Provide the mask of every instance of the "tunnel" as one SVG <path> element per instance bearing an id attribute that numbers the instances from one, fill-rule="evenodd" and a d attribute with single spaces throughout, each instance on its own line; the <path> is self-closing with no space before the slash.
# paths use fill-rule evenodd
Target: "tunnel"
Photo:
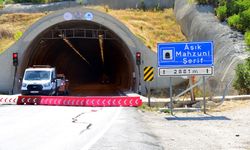
<path id="1" fill-rule="evenodd" d="M 29 44 L 29 45 L 23 54 L 24 57 L 21 65 L 20 74 L 24 73 L 25 69 L 34 65 L 49 65 L 56 68 L 58 74 L 64 74 L 69 81 L 69 89 L 70 95 L 119 95 L 126 91 L 133 89 L 135 85 L 133 76 L 135 69 L 132 54 L 125 42 L 114 32 L 109 28 L 95 22 L 83 20 L 72 20 L 68 21 L 64 21 L 51 26 L 36 36 Z"/>

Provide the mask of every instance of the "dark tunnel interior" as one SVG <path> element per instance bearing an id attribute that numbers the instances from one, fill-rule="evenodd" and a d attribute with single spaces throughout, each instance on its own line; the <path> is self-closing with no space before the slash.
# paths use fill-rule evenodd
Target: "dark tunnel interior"
<path id="1" fill-rule="evenodd" d="M 134 71 L 132 55 L 125 43 L 111 30 L 99 24 L 87 21 L 68 21 L 50 27 L 34 39 L 25 53 L 23 66 L 21 72 L 22 74 L 26 68 L 35 65 L 48 65 L 56 67 L 57 73 L 64 73 L 70 84 L 70 95 L 117 95 L 124 91 L 133 88 L 133 73 Z M 99 35 L 103 35 L 103 41 L 101 38 Z"/>

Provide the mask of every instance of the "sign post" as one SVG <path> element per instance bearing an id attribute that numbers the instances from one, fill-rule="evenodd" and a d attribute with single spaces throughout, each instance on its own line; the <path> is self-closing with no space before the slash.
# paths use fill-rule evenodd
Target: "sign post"
<path id="1" fill-rule="evenodd" d="M 205 107 L 206 103 L 205 98 L 205 76 L 212 76 L 214 73 L 214 54 L 213 43 L 214 42 L 211 41 L 207 42 L 191 42 L 169 43 L 159 43 L 158 46 L 158 73 L 159 77 L 170 77 L 170 98 L 171 115 L 173 110 L 172 89 L 172 81 L 171 77 L 182 76 L 190 76 L 194 75 L 203 76 L 203 91 L 204 109 L 204 113 L 206 113 Z"/>
<path id="2" fill-rule="evenodd" d="M 169 82 L 170 86 L 170 112 L 172 116 L 173 114 L 173 96 L 172 98 L 173 93 L 171 92 L 173 92 L 172 85 L 172 77 L 170 77 L 169 80 L 170 84 Z"/>
<path id="3" fill-rule="evenodd" d="M 191 95 L 191 101 L 195 101 L 195 97 L 194 90 L 192 87 L 190 90 L 190 95 L 191 93 L 190 97 Z M 189 79 L 189 83 L 190 87 L 193 86 L 194 82 L 194 76 L 191 76 Z"/>
<path id="4" fill-rule="evenodd" d="M 154 68 L 150 66 L 146 66 L 148 67 L 144 67 L 144 81 L 147 82 L 148 82 L 147 94 L 148 96 L 148 104 L 150 108 L 151 106 L 151 102 L 150 101 L 151 95 L 151 91 L 150 82 L 153 81 L 154 77 Z"/>
<path id="5" fill-rule="evenodd" d="M 205 76 L 203 76 L 203 100 L 204 110 L 204 114 L 206 114 L 206 93 L 205 90 L 206 92 L 205 87 Z"/>
<path id="6" fill-rule="evenodd" d="M 151 86 L 149 81 L 148 83 L 148 87 L 147 85 L 148 89 L 147 91 L 148 101 L 148 106 L 151 107 Z"/>

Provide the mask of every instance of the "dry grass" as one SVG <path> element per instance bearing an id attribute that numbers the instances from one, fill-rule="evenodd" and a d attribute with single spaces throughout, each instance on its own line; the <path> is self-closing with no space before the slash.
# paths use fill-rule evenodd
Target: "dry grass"
<path id="1" fill-rule="evenodd" d="M 7 38 L 13 38 L 14 36 L 14 34 L 8 29 L 4 28 L 0 28 L 0 39 Z"/>
<path id="2" fill-rule="evenodd" d="M 10 30 L 12 31 L 16 31 L 20 30 L 21 31 L 25 31 L 29 26 L 42 17 L 46 15 L 43 13 L 35 13 L 31 14 L 25 13 L 19 13 L 17 14 L 5 14 L 0 16 L 0 20 L 1 28 L 5 28 Z"/>
<path id="3" fill-rule="evenodd" d="M 100 6 L 95 7 L 89 7 L 109 14 L 120 20 L 122 22 L 148 47 L 155 51 L 157 50 L 157 42 L 168 42 L 185 41 L 185 37 L 182 34 L 179 26 L 176 22 L 172 9 L 166 9 L 162 11 L 146 11 L 131 9 L 133 10 L 112 10 L 106 7 Z M 20 13 L 16 14 L 5 14 L 0 16 L 0 33 L 2 28 L 8 31 L 6 32 L 12 33 L 12 36 L 19 31 L 23 32 L 31 25 L 45 15 L 44 13 L 26 14 L 28 13 Z M 10 46 L 16 40 L 11 37 L 0 38 L 0 53 Z"/>
<path id="4" fill-rule="evenodd" d="M 157 42 L 170 42 L 183 41 L 186 39 L 185 38 L 181 32 L 180 28 L 177 24 L 173 15 L 173 11 L 170 9 L 166 9 L 168 10 L 153 12 L 155 11 L 148 11 L 146 12 L 134 10 L 127 12 L 121 9 L 119 13 L 117 12 L 110 12 L 112 15 L 119 19 L 130 28 L 131 31 L 139 38 L 150 48 L 154 51 L 158 50 L 157 49 Z"/>
<path id="5" fill-rule="evenodd" d="M 15 41 L 12 39 L 6 38 L 4 38 L 0 40 L 0 55 L 3 51 L 4 50 L 10 47 Z"/>
<path id="6" fill-rule="evenodd" d="M 18 32 L 20 31 L 23 32 L 31 25 L 39 19 L 44 16 L 46 15 L 42 13 L 29 14 L 25 13 L 19 13 L 17 14 L 5 14 L 0 16 L 0 53 L 1 53 L 13 44 L 15 41 L 14 35 Z"/>
<path id="7" fill-rule="evenodd" d="M 157 50 L 157 43 L 162 42 L 174 42 L 185 41 L 186 39 L 182 33 L 180 27 L 177 23 L 172 9 L 166 9 L 162 11 L 155 11 L 153 10 L 145 11 L 135 9 L 119 10 L 113 10 L 109 9 L 106 7 L 102 7 L 98 6 L 100 7 L 90 7 L 104 12 L 105 12 L 113 16 L 118 19 L 122 22 L 148 47 L 155 51 Z"/>
<path id="8" fill-rule="evenodd" d="M 232 101 L 227 101 L 223 102 L 223 104 L 208 111 L 211 112 L 219 112 L 230 111 L 238 109 L 245 108 L 250 106 L 250 100 L 230 100 Z"/>

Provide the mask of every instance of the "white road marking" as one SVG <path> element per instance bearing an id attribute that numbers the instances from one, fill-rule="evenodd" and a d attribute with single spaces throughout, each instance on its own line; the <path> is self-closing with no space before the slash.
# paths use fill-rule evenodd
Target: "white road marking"
<path id="1" fill-rule="evenodd" d="M 101 132 L 97 135 L 88 143 L 80 150 L 87 150 L 91 148 L 104 134 L 108 131 L 113 124 L 114 122 L 118 117 L 122 109 L 122 107 L 119 107 L 117 112 L 112 119 Z"/>

